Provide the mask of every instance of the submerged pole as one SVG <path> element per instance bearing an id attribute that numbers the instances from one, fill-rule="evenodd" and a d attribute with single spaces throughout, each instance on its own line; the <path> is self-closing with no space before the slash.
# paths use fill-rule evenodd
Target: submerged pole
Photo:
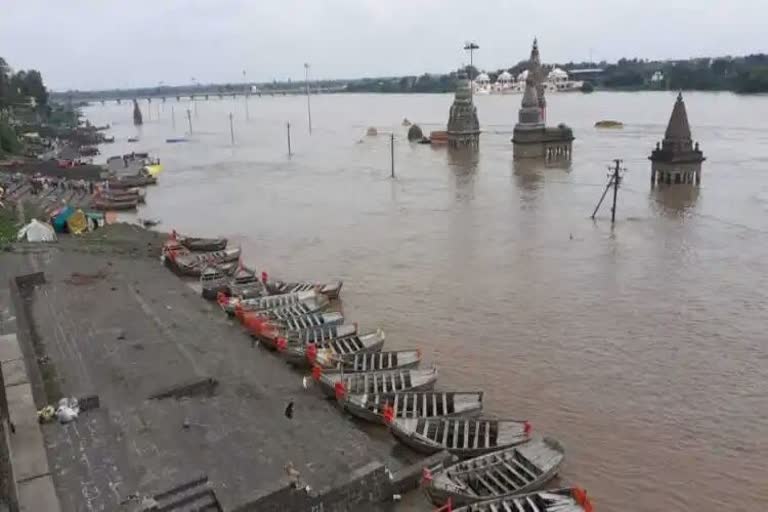
<path id="1" fill-rule="evenodd" d="M 394 153 L 394 134 L 393 132 L 390 136 L 391 158 L 391 178 L 395 178 L 395 174 Z"/>
<path id="2" fill-rule="evenodd" d="M 594 219 L 608 191 L 611 187 L 613 183 L 613 179 L 611 178 L 604 191 L 591 216 L 592 219 Z"/>
<path id="3" fill-rule="evenodd" d="M 304 64 L 305 70 L 305 87 L 307 99 L 307 110 L 308 120 L 309 134 L 312 135 L 312 123 L 310 103 L 310 99 L 309 76 L 309 70 L 310 66 L 308 62 Z"/>
<path id="4" fill-rule="evenodd" d="M 289 158 L 292 154 L 291 147 L 291 139 L 290 126 L 290 122 L 287 122 L 287 140 L 288 150 L 288 154 Z"/>
<path id="5" fill-rule="evenodd" d="M 175 114 L 175 110 L 173 105 L 171 106 L 172 122 L 172 127 L 174 131 L 176 129 Z"/>
<path id="6" fill-rule="evenodd" d="M 231 113 L 229 113 L 229 119 L 231 138 L 231 144 L 234 145 L 234 138 L 233 119 L 233 114 Z"/>
<path id="7" fill-rule="evenodd" d="M 614 159 L 615 165 L 613 177 L 613 200 L 612 213 L 611 220 L 612 224 L 615 223 L 616 209 L 617 197 L 617 193 L 620 180 L 619 172 L 620 168 L 621 160 L 619 159 Z"/>
<path id="8" fill-rule="evenodd" d="M 189 109 L 186 110 L 187 114 L 188 121 L 189 127 L 189 133 L 192 134 L 193 132 L 191 114 L 191 110 Z"/>
<path id="9" fill-rule="evenodd" d="M 246 92 L 245 97 L 245 116 L 247 122 L 249 119 L 249 98 L 250 94 Z"/>

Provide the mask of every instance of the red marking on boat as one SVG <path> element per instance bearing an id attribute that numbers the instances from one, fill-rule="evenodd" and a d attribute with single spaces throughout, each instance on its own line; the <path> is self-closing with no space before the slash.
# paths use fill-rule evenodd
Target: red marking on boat
<path id="1" fill-rule="evenodd" d="M 317 357 L 317 354 L 318 350 L 316 344 L 312 343 L 309 343 L 306 348 L 306 354 L 308 361 L 312 364 L 314 363 Z"/>
<path id="2" fill-rule="evenodd" d="M 339 381 L 340 382 L 336 382 L 335 387 L 334 385 L 335 396 L 338 401 L 343 400 L 346 394 L 346 388 L 343 382 Z"/>
<path id="3" fill-rule="evenodd" d="M 591 503 L 587 495 L 587 491 L 580 487 L 574 487 L 572 490 L 572 496 L 578 505 L 579 505 L 583 508 L 585 512 L 593 512 L 593 508 Z"/>
<path id="4" fill-rule="evenodd" d="M 388 401 L 383 408 L 383 416 L 385 423 L 390 424 L 394 421 L 395 411 L 391 404 Z"/>
<path id="5" fill-rule="evenodd" d="M 322 370 L 320 366 L 315 365 L 312 369 L 312 377 L 315 381 L 319 381 L 322 374 Z"/>

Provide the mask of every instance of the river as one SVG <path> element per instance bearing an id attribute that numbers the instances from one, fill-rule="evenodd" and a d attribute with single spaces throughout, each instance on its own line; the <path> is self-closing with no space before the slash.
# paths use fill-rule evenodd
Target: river
<path id="1" fill-rule="evenodd" d="M 549 94 L 549 123 L 567 122 L 575 131 L 572 165 L 567 169 L 515 165 L 509 140 L 521 96 L 485 96 L 475 98 L 483 132 L 477 156 L 456 156 L 445 149 L 407 143 L 402 118 L 419 123 L 427 132 L 445 125 L 452 95 L 328 95 L 311 97 L 312 135 L 308 135 L 306 97 L 264 97 L 245 99 L 152 102 L 151 118 L 143 101 L 145 125 L 138 131 L 131 123 L 131 104 L 88 107 L 84 113 L 94 124 L 112 123 L 117 142 L 101 148 L 105 155 L 142 150 L 161 157 L 165 170 L 138 215 L 162 219 L 161 229 L 229 236 L 244 247 L 245 262 L 276 277 L 344 279 L 344 314 L 364 326 L 385 328 L 390 349 L 417 347 L 440 369 L 439 389 L 484 389 L 487 413 L 531 420 L 535 430 L 559 438 L 567 450 L 560 480 L 587 488 L 597 511 L 759 511 L 768 508 L 768 358 L 767 343 L 768 271 L 768 96 L 739 96 L 728 93 L 686 93 L 685 98 L 694 137 L 706 155 L 700 187 L 650 187 L 650 151 L 662 137 L 676 96 L 666 92 L 619 93 Z M 593 222 L 589 217 L 607 182 L 607 165 L 621 157 L 628 170 L 618 196 L 617 224 L 612 228 L 607 203 Z M 595 121 L 614 118 L 626 123 L 622 130 L 596 130 Z M 165 144 L 188 129 L 185 109 L 189 109 L 193 132 L 189 143 Z M 394 130 L 396 179 L 390 179 L 389 135 Z M 287 156 L 286 121 L 291 123 L 293 157 Z M 228 113 L 232 112 L 235 144 L 231 145 Z M 368 126 L 378 127 L 379 137 L 364 136 Z M 137 134 L 141 143 L 125 142 Z"/>

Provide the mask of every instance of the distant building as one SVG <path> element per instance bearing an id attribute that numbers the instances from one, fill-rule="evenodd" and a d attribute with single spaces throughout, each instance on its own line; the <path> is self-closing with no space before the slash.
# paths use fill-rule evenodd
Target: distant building
<path id="1" fill-rule="evenodd" d="M 699 148 L 698 142 L 693 145 L 686 108 L 683 100 L 682 93 L 679 93 L 675 104 L 662 142 L 657 144 L 649 158 L 652 162 L 651 184 L 689 184 L 700 184 L 701 168 L 702 163 L 705 159 Z"/>
<path id="2" fill-rule="evenodd" d="M 463 74 L 459 76 L 457 84 L 454 101 L 449 112 L 449 119 L 447 127 L 447 136 L 449 146 L 455 148 L 464 147 L 477 148 L 479 144 L 480 127 L 476 108 L 472 100 L 472 94 L 470 86 L 470 80 Z"/>
<path id="3" fill-rule="evenodd" d="M 665 77 L 663 72 L 661 71 L 655 71 L 651 77 L 651 79 L 650 79 L 652 83 L 659 83 L 664 81 Z"/>
<path id="4" fill-rule="evenodd" d="M 496 82 L 492 83 L 488 74 L 482 73 L 476 77 L 473 83 L 474 93 L 479 95 L 488 94 L 506 94 L 523 93 L 525 90 L 525 85 L 528 75 L 528 70 L 524 70 L 515 78 L 507 71 L 502 72 L 497 78 Z M 566 71 L 556 67 L 546 76 L 543 82 L 544 87 L 547 92 L 561 92 L 580 91 L 584 82 L 571 79 Z"/>
<path id="5" fill-rule="evenodd" d="M 571 156 L 573 136 L 572 130 L 563 123 L 555 128 L 546 128 L 546 122 L 547 106 L 545 93 L 546 87 L 539 55 L 537 41 L 534 40 L 525 82 L 525 89 L 518 115 L 518 120 L 512 136 L 514 159 L 541 158 L 548 161 L 561 160 L 570 160 Z"/>

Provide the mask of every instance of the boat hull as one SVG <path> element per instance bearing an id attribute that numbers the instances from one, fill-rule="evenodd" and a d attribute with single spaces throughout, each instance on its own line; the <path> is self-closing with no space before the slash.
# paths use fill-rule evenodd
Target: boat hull
<path id="1" fill-rule="evenodd" d="M 553 439 L 545 437 L 541 439 L 537 438 L 516 447 L 508 448 L 463 461 L 438 471 L 431 482 L 422 488 L 432 503 L 438 506 L 442 506 L 450 499 L 453 506 L 463 506 L 480 501 L 500 499 L 527 493 L 540 489 L 557 475 L 564 459 L 564 452 L 559 442 Z M 465 467 L 483 467 L 482 460 L 516 450 L 522 451 L 535 449 L 538 445 L 542 446 L 545 450 L 549 449 L 552 453 L 549 457 L 549 464 L 535 465 L 541 472 L 532 480 L 514 489 L 485 496 L 458 491 L 461 487 L 468 488 L 468 482 L 446 484 L 452 480 L 443 477 L 443 473 L 454 469 L 471 474 Z"/>

